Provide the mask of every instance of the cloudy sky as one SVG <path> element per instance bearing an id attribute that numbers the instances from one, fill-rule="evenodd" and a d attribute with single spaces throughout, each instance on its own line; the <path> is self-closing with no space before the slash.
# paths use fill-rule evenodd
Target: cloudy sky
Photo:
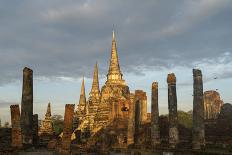
<path id="1" fill-rule="evenodd" d="M 120 65 L 125 79 L 131 90 L 142 89 L 147 92 L 149 105 L 148 110 L 150 109 L 150 90 L 152 81 L 158 81 L 160 89 L 160 113 L 167 113 L 167 89 L 166 78 L 168 73 L 174 72 L 177 77 L 178 109 L 189 111 L 192 107 L 192 68 L 198 68 L 202 69 L 204 80 L 204 90 L 218 89 L 224 102 L 232 102 L 231 89 L 232 77 L 232 0 L 153 0 L 148 1 L 132 0 L 119 0 L 115 1 L 103 0 L 33 0 L 8 1 L 0 0 L 0 116 L 2 122 L 10 120 L 9 104 L 20 104 L 22 88 L 22 70 L 25 65 L 34 70 L 34 113 L 39 113 L 39 117 L 43 119 L 48 101 L 52 103 L 53 114 L 64 114 L 64 104 L 71 103 L 78 103 L 82 75 L 86 77 L 86 93 L 88 94 L 91 86 L 93 69 L 95 62 L 99 64 L 100 79 L 101 87 L 104 83 L 107 72 L 111 46 L 111 35 L 114 24 L 116 35 Z"/>

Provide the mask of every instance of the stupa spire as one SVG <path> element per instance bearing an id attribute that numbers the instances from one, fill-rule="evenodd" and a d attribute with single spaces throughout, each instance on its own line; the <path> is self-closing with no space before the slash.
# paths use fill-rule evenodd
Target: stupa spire
<path id="1" fill-rule="evenodd" d="M 117 48 L 116 43 L 115 32 L 113 29 L 112 36 L 112 40 L 111 55 L 109 70 L 107 76 L 107 81 L 110 80 L 118 81 L 122 80 L 122 74 L 120 70 L 119 62 L 118 57 Z"/>
<path id="2" fill-rule="evenodd" d="M 86 100 L 85 89 L 84 77 L 83 76 L 82 82 L 81 91 L 80 95 L 79 106 L 84 105 L 86 104 Z"/>
<path id="3" fill-rule="evenodd" d="M 51 106 L 49 101 L 47 108 L 47 111 L 45 115 L 46 118 L 50 118 L 51 116 Z"/>
<path id="4" fill-rule="evenodd" d="M 99 86 L 98 71 L 98 66 L 97 61 L 94 68 L 94 70 L 93 79 L 91 93 L 90 91 L 90 96 L 94 96 L 99 97 L 100 93 Z"/>

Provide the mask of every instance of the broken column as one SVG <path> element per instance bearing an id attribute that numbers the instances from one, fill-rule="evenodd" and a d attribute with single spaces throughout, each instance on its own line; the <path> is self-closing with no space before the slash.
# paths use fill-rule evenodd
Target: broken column
<path id="1" fill-rule="evenodd" d="M 160 144 L 160 138 L 159 121 L 159 116 L 158 99 L 158 84 L 157 82 L 153 82 L 152 85 L 152 91 L 151 108 L 151 134 L 152 146 L 155 147 Z"/>
<path id="2" fill-rule="evenodd" d="M 33 142 L 33 130 L 32 132 L 33 124 L 33 71 L 29 68 L 25 67 L 23 71 L 23 87 L 22 92 L 21 111 L 21 126 L 22 132 L 23 144 L 32 144 Z"/>
<path id="3" fill-rule="evenodd" d="M 12 141 L 11 142 L 11 146 L 17 148 L 22 148 L 22 136 L 20 124 L 20 114 L 19 105 L 12 105 L 10 106 L 11 114 L 11 118 L 12 130 L 11 137 Z"/>
<path id="4" fill-rule="evenodd" d="M 135 90 L 135 95 L 136 101 L 139 101 L 140 107 L 140 123 L 143 124 L 147 121 L 147 99 L 146 92 L 145 92 L 142 90 Z"/>
<path id="5" fill-rule="evenodd" d="M 137 144 L 139 143 L 138 135 L 140 126 L 141 121 L 140 123 L 141 117 L 141 109 L 140 111 L 141 107 L 140 109 L 141 105 L 140 107 L 141 103 L 140 105 L 140 99 L 139 101 L 135 95 L 135 128 L 134 132 L 135 130 L 134 137 L 134 143 Z"/>
<path id="6" fill-rule="evenodd" d="M 34 114 L 33 117 L 33 143 L 34 145 L 38 145 L 38 114 Z"/>
<path id="7" fill-rule="evenodd" d="M 169 144 L 171 148 L 175 148 L 179 140 L 178 129 L 178 120 L 177 107 L 177 103 L 176 86 L 176 78 L 174 73 L 170 73 L 172 74 L 168 74 L 167 80 L 168 86 L 168 100 L 169 118 Z"/>
<path id="8" fill-rule="evenodd" d="M 205 140 L 204 121 L 204 107 L 203 90 L 203 86 L 202 75 L 201 70 L 197 69 L 193 69 L 193 81 L 194 79 L 193 88 L 193 97 L 194 95 L 193 102 L 193 132 L 192 130 L 193 136 L 193 149 L 201 149 L 201 147 L 205 145 Z"/>
<path id="9" fill-rule="evenodd" d="M 129 112 L 128 125 L 127 140 L 127 144 L 129 145 L 134 143 L 134 139 L 135 125 L 135 105 L 134 98 L 134 94 L 131 93 L 130 95 L 130 99 Z"/>
<path id="10" fill-rule="evenodd" d="M 74 109 L 75 105 L 73 104 L 66 104 L 65 107 L 64 122 L 64 126 L 62 139 L 61 146 L 61 153 L 64 154 L 70 154 L 70 149 L 71 139 L 73 122 Z"/>

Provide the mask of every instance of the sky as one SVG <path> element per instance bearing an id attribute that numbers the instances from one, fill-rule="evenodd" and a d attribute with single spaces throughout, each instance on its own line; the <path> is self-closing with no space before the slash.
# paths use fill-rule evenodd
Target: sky
<path id="1" fill-rule="evenodd" d="M 0 0 L 0 118 L 2 122 L 10 121 L 10 104 L 20 104 L 22 92 L 22 70 L 26 66 L 34 70 L 34 113 L 39 113 L 39 118 L 43 119 L 46 111 L 47 103 L 51 101 L 52 113 L 64 115 L 64 104 L 78 104 L 82 77 L 85 77 L 87 97 L 91 87 L 94 65 L 97 60 L 99 68 L 100 88 L 104 85 L 109 64 L 111 45 L 112 30 L 115 29 L 120 66 L 125 80 L 132 92 L 137 89 L 141 89 L 147 92 L 148 102 L 148 111 L 150 111 L 151 85 L 153 81 L 159 82 L 159 106 L 160 114 L 168 113 L 167 88 L 166 78 L 168 73 L 175 72 L 177 79 L 177 91 L 178 109 L 187 111 L 192 109 L 192 96 L 193 88 L 192 68 L 200 68 L 203 74 L 204 90 L 218 90 L 224 102 L 232 102 L 231 90 L 232 74 L 232 0 L 150 0 L 146 1 L 134 0 L 119 0 L 115 1 L 109 0 L 64 0 L 31 0 L 9 1 Z"/>

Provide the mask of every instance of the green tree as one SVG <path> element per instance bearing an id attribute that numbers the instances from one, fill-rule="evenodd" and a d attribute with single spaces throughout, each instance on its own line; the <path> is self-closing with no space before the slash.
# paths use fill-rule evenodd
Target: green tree
<path id="1" fill-rule="evenodd" d="M 63 117 L 60 115 L 53 115 L 51 119 L 52 119 L 53 125 L 54 130 L 56 135 L 59 135 L 63 130 Z"/>
<path id="2" fill-rule="evenodd" d="M 178 120 L 179 124 L 183 125 L 185 127 L 190 129 L 191 127 L 192 129 L 192 112 L 191 111 L 187 112 L 182 111 L 178 111 Z"/>

